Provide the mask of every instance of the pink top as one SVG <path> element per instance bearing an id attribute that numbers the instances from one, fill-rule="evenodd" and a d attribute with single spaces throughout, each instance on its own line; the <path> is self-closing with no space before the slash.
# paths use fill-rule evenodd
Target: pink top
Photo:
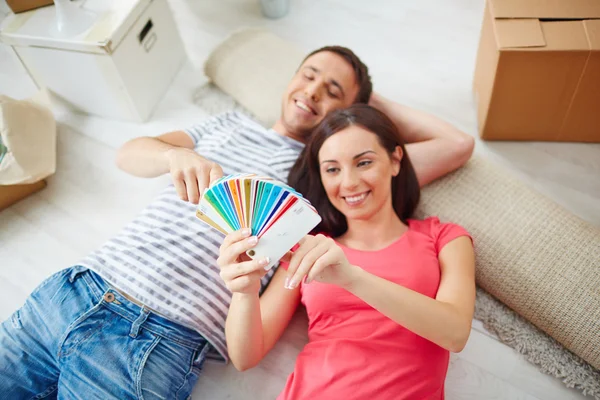
<path id="1" fill-rule="evenodd" d="M 448 351 L 404 328 L 347 291 L 333 285 L 312 282 L 301 287 L 302 302 L 306 307 L 309 320 L 309 342 L 298 356 L 294 371 L 289 377 L 279 400 L 326 399 L 359 400 L 444 399 L 444 385 L 449 359 Z M 432 217 L 425 220 L 409 220 L 409 230 L 390 246 L 378 251 L 358 251 L 341 245 L 350 263 L 356 265 L 373 274 L 433 298 L 437 295 L 440 279 L 440 270 L 438 255 L 445 244 L 460 236 L 469 236 L 468 232 L 458 225 L 440 223 L 438 218 Z"/>

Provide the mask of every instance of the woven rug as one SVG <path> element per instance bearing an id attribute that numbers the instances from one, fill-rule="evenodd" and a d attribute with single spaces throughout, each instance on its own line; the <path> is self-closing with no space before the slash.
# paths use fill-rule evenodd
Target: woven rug
<path id="1" fill-rule="evenodd" d="M 568 387 L 578 389 L 584 394 L 600 400 L 600 371 L 594 368 L 579 357 L 568 350 L 555 340 L 506 306 L 482 289 L 478 287 L 476 302 L 475 319 L 480 320 L 488 331 L 498 337 L 500 341 L 511 347 L 524 356 L 524 358 L 543 372 L 559 379 Z"/>
<path id="2" fill-rule="evenodd" d="M 516 313 L 482 289 L 478 287 L 476 302 L 475 318 L 483 323 L 485 329 L 497 337 L 500 341 L 514 349 L 542 372 L 560 379 L 566 386 L 580 391 L 585 395 L 600 400 L 600 371 L 594 368 L 579 357 L 568 350 L 555 340 Z M 214 115 L 234 109 L 238 110 L 252 116 L 250 112 L 241 106 L 231 97 L 210 83 L 197 89 L 194 95 L 194 103 L 208 114 Z"/>

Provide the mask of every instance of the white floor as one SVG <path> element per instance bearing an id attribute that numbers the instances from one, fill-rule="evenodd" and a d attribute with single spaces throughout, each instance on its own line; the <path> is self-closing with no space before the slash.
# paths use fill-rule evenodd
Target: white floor
<path id="1" fill-rule="evenodd" d="M 190 61 L 183 69 L 149 121 L 143 124 L 125 123 L 56 110 L 59 123 L 58 169 L 46 189 L 0 213 L 0 321 L 22 304 L 30 291 L 49 274 L 72 264 L 112 235 L 138 211 L 169 180 L 165 177 L 149 180 L 132 178 L 118 171 L 113 162 L 116 148 L 129 138 L 141 135 L 153 135 L 187 126 L 207 116 L 193 101 L 195 91 L 207 81 L 202 72 L 202 64 L 210 50 L 230 32 L 244 26 L 266 26 L 286 39 L 294 41 L 308 50 L 327 44 L 341 44 L 353 48 L 370 67 L 376 90 L 393 99 L 439 115 L 476 137 L 475 109 L 471 95 L 471 82 L 483 8 L 481 0 L 423 0 L 416 2 L 341 0 L 292 0 L 291 13 L 280 21 L 262 18 L 257 0 L 169 0 L 180 28 Z M 592 224 L 600 227 L 600 144 L 485 143 L 478 140 L 476 152 L 505 166 L 532 186 Z M 511 349 L 498 342 L 476 322 L 467 348 L 452 359 L 447 381 L 447 399 L 577 399 L 585 397 L 552 378 L 542 374 Z M 274 352 L 257 368 L 241 375 L 231 367 L 209 364 L 194 394 L 196 399 L 266 399 L 276 397 L 292 367 L 294 356 L 306 341 L 306 318 L 300 313 Z M 0 45 L 0 93 L 23 99 L 33 93 L 35 88 L 7 46 Z M 0 0 L 0 14 L 5 7 Z"/>

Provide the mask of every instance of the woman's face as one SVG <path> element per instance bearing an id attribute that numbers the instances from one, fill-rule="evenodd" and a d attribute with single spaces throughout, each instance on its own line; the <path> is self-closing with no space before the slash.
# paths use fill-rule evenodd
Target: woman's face
<path id="1" fill-rule="evenodd" d="M 327 138 L 321 148 L 318 155 L 321 179 L 328 197 L 333 206 L 346 216 L 348 220 L 356 219 L 365 220 L 369 219 L 379 211 L 392 206 L 391 197 L 391 179 L 399 173 L 402 154 L 399 146 L 391 156 L 380 144 L 375 134 L 359 126 L 351 126 Z"/>

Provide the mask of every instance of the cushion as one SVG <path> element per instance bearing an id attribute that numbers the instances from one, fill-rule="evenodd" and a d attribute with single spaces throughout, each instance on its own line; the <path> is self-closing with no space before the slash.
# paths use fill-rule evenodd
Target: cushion
<path id="1" fill-rule="evenodd" d="M 422 200 L 417 213 L 421 217 L 435 215 L 443 220 L 456 222 L 466 228 L 473 236 L 476 250 L 476 279 L 478 285 L 596 368 L 600 368 L 600 244 L 600 231 L 544 196 L 530 189 L 507 172 L 480 157 L 473 157 L 466 166 L 424 188 Z"/>
<path id="2" fill-rule="evenodd" d="M 226 93 L 230 95 L 254 115 L 257 120 L 267 127 L 271 127 L 279 117 L 281 109 L 282 96 L 290 80 L 306 55 L 303 51 L 266 30 L 257 28 L 242 30 L 233 34 L 213 51 L 205 63 L 205 73 L 213 83 Z"/>
<path id="3" fill-rule="evenodd" d="M 476 283 L 596 368 L 600 368 L 600 262 L 600 231 L 512 177 L 508 172 L 479 157 L 475 157 L 463 168 L 427 186 L 423 191 L 422 201 L 417 212 L 418 218 L 436 214 L 442 220 L 458 223 L 470 231 L 474 239 L 477 259 Z M 268 127 L 279 117 L 282 92 L 305 55 L 293 45 L 264 30 L 239 31 L 222 43 L 211 55 L 206 63 L 205 74 L 219 87 L 238 101 Z"/>

